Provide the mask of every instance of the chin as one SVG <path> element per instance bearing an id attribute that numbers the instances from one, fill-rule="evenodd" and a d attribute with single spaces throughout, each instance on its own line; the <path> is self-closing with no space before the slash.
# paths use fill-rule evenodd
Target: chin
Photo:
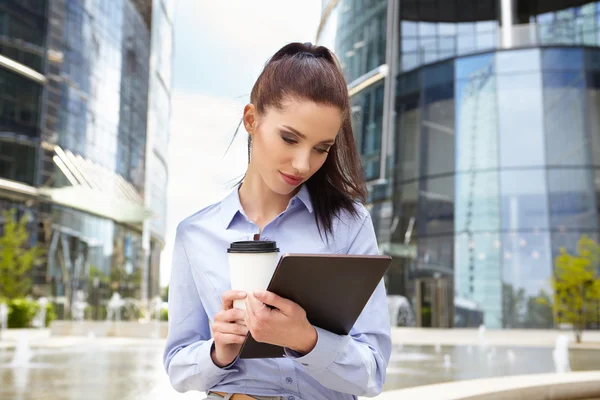
<path id="1" fill-rule="evenodd" d="M 270 182 L 268 185 L 271 190 L 275 193 L 279 195 L 286 196 L 292 194 L 295 190 L 301 186 L 302 185 L 300 185 L 296 187 L 292 187 L 281 180 L 280 182 L 276 181 L 277 182 Z"/>

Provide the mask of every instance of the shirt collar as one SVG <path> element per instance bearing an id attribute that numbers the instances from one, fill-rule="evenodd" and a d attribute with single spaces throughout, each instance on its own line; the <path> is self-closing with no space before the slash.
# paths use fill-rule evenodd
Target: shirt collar
<path id="1" fill-rule="evenodd" d="M 312 215 L 313 212 L 313 207 L 311 199 L 310 194 L 306 185 L 307 184 L 303 184 L 300 189 L 300 190 L 295 197 L 299 199 L 300 199 L 307 209 Z"/>
<path id="2" fill-rule="evenodd" d="M 240 185 L 237 185 L 227 197 L 225 197 L 221 203 L 221 215 L 225 229 L 228 229 L 235 216 L 239 213 L 245 215 L 239 198 L 239 192 L 238 192 Z M 299 199 L 310 213 L 313 213 L 313 206 L 310 198 L 310 194 L 305 184 L 303 184 L 298 192 L 291 200 L 288 208 L 292 207 L 294 203 L 294 199 Z"/>

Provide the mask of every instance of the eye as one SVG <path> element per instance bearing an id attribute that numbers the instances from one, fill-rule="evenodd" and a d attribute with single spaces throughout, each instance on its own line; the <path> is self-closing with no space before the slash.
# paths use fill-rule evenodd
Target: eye
<path id="1" fill-rule="evenodd" d="M 320 154 L 324 154 L 329 153 L 329 149 L 316 148 L 315 150 Z"/>
<path id="2" fill-rule="evenodd" d="M 281 136 L 281 139 L 288 144 L 295 144 L 298 142 L 293 139 L 283 136 Z"/>

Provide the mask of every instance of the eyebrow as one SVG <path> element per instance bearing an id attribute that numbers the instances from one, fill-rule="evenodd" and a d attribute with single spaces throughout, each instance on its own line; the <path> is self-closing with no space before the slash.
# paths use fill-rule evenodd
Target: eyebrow
<path id="1" fill-rule="evenodd" d="M 306 136 L 300 132 L 293 128 L 289 126 L 285 125 L 283 125 L 283 127 L 302 139 L 306 139 Z M 323 141 L 322 141 L 318 144 L 332 144 L 336 141 L 332 139 L 328 139 Z"/>

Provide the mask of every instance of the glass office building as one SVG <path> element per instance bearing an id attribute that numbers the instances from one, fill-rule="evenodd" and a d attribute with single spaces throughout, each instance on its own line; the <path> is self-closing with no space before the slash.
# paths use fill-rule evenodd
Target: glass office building
<path id="1" fill-rule="evenodd" d="M 94 309 L 92 317 L 102 318 L 107 299 L 115 293 L 143 302 L 159 293 L 159 254 L 164 244 L 165 190 L 167 175 L 166 156 L 170 110 L 170 76 L 173 0 L 102 0 L 93 2 L 54 0 L 26 1 L 6 0 L 0 6 L 0 202 L 2 209 L 14 208 L 29 215 L 32 240 L 47 248 L 47 261 L 34 271 L 34 295 L 48 297 L 57 304 L 60 316 L 69 317 L 69 307 L 79 290 Z"/>
<path id="2" fill-rule="evenodd" d="M 550 281 L 555 259 L 561 247 L 572 253 L 583 234 L 598 241 L 600 177 L 596 169 L 600 166 L 600 3 L 587 1 L 479 0 L 428 0 L 396 1 L 343 0 L 325 3 L 318 41 L 332 45 L 346 70 L 353 106 L 355 133 L 369 183 L 369 202 L 382 251 L 395 257 L 386 280 L 390 297 L 405 296 L 415 317 L 410 322 L 419 326 L 442 327 L 476 326 L 482 323 L 491 328 L 549 328 L 555 326 L 552 307 L 540 299 L 552 300 Z M 332 28 L 329 19 L 335 20 L 336 29 Z"/>

